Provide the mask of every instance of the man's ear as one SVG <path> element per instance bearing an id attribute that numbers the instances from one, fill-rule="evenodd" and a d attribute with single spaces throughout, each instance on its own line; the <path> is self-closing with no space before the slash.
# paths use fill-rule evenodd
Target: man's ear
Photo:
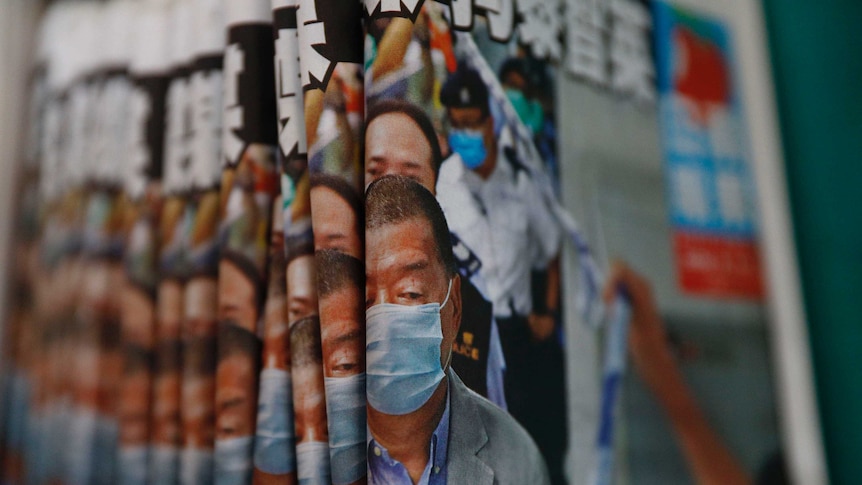
<path id="1" fill-rule="evenodd" d="M 450 299 L 453 310 L 452 327 L 453 325 L 453 334 L 457 335 L 457 333 L 460 327 L 462 315 L 462 301 L 460 275 L 456 273 L 452 281 L 452 286 L 450 295 Z"/>

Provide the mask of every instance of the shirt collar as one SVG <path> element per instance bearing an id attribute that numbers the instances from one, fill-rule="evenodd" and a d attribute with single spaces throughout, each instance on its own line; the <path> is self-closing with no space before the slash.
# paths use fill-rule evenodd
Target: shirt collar
<path id="1" fill-rule="evenodd" d="M 420 485 L 446 484 L 447 472 L 446 464 L 448 451 L 451 393 L 447 386 L 446 403 L 443 414 L 431 437 L 429 460 L 419 481 Z M 407 478 L 405 483 L 410 483 L 406 470 L 402 464 L 390 457 L 388 450 L 374 440 L 369 429 L 367 439 L 369 483 L 388 483 L 399 484 L 401 477 Z"/>

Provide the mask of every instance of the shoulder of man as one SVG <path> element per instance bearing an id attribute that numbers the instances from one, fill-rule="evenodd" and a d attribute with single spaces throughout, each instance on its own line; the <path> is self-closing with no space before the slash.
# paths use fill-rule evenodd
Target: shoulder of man
<path id="1" fill-rule="evenodd" d="M 474 453 L 493 473 L 493 483 L 500 485 L 532 484 L 545 485 L 550 483 L 545 462 L 534 441 L 526 431 L 512 416 L 465 386 L 454 372 L 449 372 L 452 392 L 452 407 L 449 457 L 454 453 Z M 477 450 L 457 449 L 461 441 L 459 435 L 469 435 L 467 441 L 482 437 L 484 442 Z M 454 479 L 454 483 L 461 483 L 460 479 L 469 479 L 473 477 L 453 477 L 451 467 L 449 479 Z"/>

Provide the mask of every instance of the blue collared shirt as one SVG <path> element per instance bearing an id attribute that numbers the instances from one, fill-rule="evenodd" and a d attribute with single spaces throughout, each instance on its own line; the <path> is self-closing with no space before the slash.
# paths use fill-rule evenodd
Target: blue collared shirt
<path id="1" fill-rule="evenodd" d="M 446 465 L 448 445 L 449 429 L 450 398 L 447 390 L 446 405 L 442 416 L 431 438 L 429 460 L 419 480 L 417 485 L 445 485 L 447 480 L 447 470 Z M 368 453 L 369 485 L 414 485 L 404 465 L 389 456 L 388 450 L 374 440 L 369 431 L 368 438 Z"/>

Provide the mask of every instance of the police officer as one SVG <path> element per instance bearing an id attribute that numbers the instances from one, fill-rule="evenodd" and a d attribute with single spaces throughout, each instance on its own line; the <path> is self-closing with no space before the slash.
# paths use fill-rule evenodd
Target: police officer
<path id="1" fill-rule="evenodd" d="M 505 125 L 495 131 L 495 121 L 490 109 L 488 88 L 477 71 L 462 63 L 444 84 L 440 96 L 450 128 L 448 143 L 453 154 L 443 163 L 437 187 L 438 198 L 452 230 L 478 254 L 499 330 L 507 367 L 505 381 L 506 397 L 510 412 L 531 434 L 544 454 L 554 483 L 562 481 L 562 462 L 565 445 L 565 410 L 562 348 L 553 337 L 559 297 L 558 256 L 562 234 L 561 229 L 528 168 L 515 149 L 511 128 Z"/>

